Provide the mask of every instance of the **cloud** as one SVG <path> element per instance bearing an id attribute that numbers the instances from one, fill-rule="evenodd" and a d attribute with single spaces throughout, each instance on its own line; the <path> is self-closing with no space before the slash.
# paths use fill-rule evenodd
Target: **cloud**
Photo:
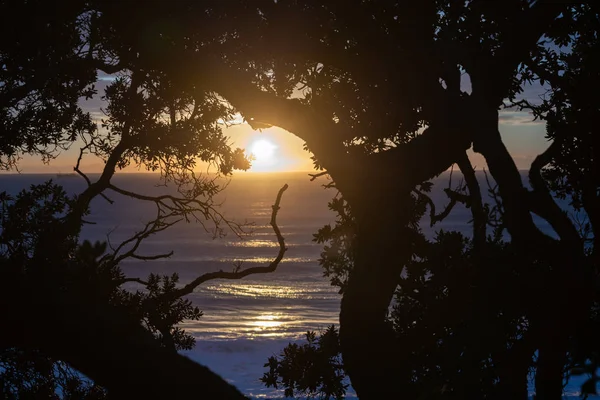
<path id="1" fill-rule="evenodd" d="M 499 124 L 506 125 L 511 125 L 534 124 L 543 124 L 544 122 L 539 120 L 535 120 L 531 112 L 523 111 L 499 111 Z"/>

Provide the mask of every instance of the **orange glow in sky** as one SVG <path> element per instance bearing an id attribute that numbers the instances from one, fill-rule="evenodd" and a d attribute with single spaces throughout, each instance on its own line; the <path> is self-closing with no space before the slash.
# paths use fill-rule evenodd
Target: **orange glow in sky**
<path id="1" fill-rule="evenodd" d="M 278 146 L 277 146 L 267 139 L 257 139 L 252 142 L 247 150 L 253 159 L 252 164 L 252 170 L 257 171 L 269 171 L 277 168 L 279 161 L 277 153 Z"/>
<path id="2" fill-rule="evenodd" d="M 303 149 L 304 142 L 294 135 L 282 129 L 276 127 L 255 131 L 239 117 L 239 123 L 224 128 L 224 132 L 233 147 L 245 148 L 247 154 L 252 154 L 254 158 L 249 173 L 256 172 L 274 172 L 313 171 L 313 165 L 308 152 Z M 500 122 L 500 130 L 504 140 L 518 167 L 524 169 L 528 168 L 534 156 L 542 152 L 548 144 L 544 139 L 544 124 L 534 123 L 504 123 Z M 49 165 L 43 164 L 39 157 L 31 156 L 24 156 L 19 164 L 19 171 L 26 173 L 59 173 L 72 172 L 78 156 L 81 143 L 75 142 L 69 150 L 64 152 L 57 158 L 51 161 Z M 102 171 L 104 164 L 101 159 L 88 155 L 83 158 L 81 165 L 81 170 L 86 173 L 98 173 Z M 479 168 L 485 167 L 485 162 L 480 155 L 469 153 L 473 163 Z M 131 166 L 119 172 L 147 172 Z M 206 164 L 197 164 L 198 171 L 207 171 Z M 208 171 L 214 171 L 213 167 Z M 238 174 L 246 172 L 235 172 Z"/>
<path id="3" fill-rule="evenodd" d="M 275 172 L 312 171 L 313 166 L 309 153 L 303 149 L 304 142 L 285 130 L 275 127 L 255 132 L 248 124 L 242 123 L 224 128 L 225 135 L 229 137 L 232 147 L 244 148 L 247 154 L 253 154 L 252 166 L 248 172 Z M 26 173 L 61 173 L 72 172 L 78 156 L 81 143 L 75 142 L 69 150 L 62 153 L 47 165 L 43 164 L 39 157 L 31 156 L 24 156 L 19 164 L 20 171 Z M 80 166 L 84 173 L 100 173 L 105 165 L 101 160 L 90 155 L 85 155 Z M 120 172 L 146 172 L 131 166 Z M 199 163 L 197 167 L 199 171 L 206 171 L 206 164 Z"/>
<path id="4" fill-rule="evenodd" d="M 255 131 L 247 124 L 232 125 L 225 130 L 225 134 L 229 136 L 234 147 L 240 147 L 245 149 L 247 154 L 254 156 L 249 172 L 277 172 L 300 171 L 311 171 L 313 166 L 309 153 L 303 149 L 304 141 L 298 138 L 294 135 L 280 128 L 274 127 L 260 131 Z"/>

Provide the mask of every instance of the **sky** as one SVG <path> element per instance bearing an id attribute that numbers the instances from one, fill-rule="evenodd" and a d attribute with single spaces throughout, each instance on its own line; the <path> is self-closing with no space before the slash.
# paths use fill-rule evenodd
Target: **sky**
<path id="1" fill-rule="evenodd" d="M 224 131 L 234 147 L 244 148 L 256 157 L 249 172 L 272 172 L 309 171 L 313 169 L 310 154 L 303 149 L 303 141 L 287 131 L 275 127 L 256 132 L 248 125 L 240 121 L 237 125 L 226 127 Z M 504 141 L 516 164 L 519 169 L 528 169 L 535 156 L 544 151 L 548 144 L 545 138 L 545 124 L 538 121 L 532 121 L 532 117 L 528 112 L 510 111 L 501 111 L 499 127 Z M 43 164 L 38 157 L 25 156 L 18 166 L 22 173 L 71 173 L 79 152 L 80 143 L 75 143 L 70 150 L 66 151 L 48 165 Z M 83 108 L 98 119 L 102 116 L 101 109 L 104 104 L 98 95 L 92 99 L 81 103 Z M 102 161 L 88 156 L 83 159 L 81 166 L 82 171 L 89 173 L 101 172 L 103 165 Z M 544 90 L 540 86 L 528 86 L 521 96 L 537 103 Z M 485 167 L 485 162 L 480 155 L 468 152 L 473 164 L 478 169 Z M 98 82 L 97 86 L 101 94 L 108 81 L 106 78 Z M 130 166 L 122 172 L 144 172 Z M 464 90 L 469 91 L 468 77 L 463 84 Z"/>

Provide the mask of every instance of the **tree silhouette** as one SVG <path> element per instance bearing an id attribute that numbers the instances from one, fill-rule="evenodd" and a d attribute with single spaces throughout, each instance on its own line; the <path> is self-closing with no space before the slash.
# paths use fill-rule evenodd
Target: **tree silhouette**
<path id="1" fill-rule="evenodd" d="M 273 118 L 266 109 L 248 108 L 250 117 L 282 126 L 311 142 L 298 126 L 282 122 L 283 103 L 295 110 L 294 117 L 305 115 L 307 126 L 314 121 L 313 114 L 331 113 L 331 127 L 310 128 L 343 143 L 345 152 L 319 148 L 314 152 L 318 165 L 327 169 L 345 200 L 331 204 L 341 217 L 336 227 L 322 229 L 316 240 L 331 242 L 321 259 L 328 275 L 335 271 L 332 283 L 342 287 L 344 295 L 340 320 L 340 342 L 346 370 L 360 398 L 375 398 L 394 392 L 397 397 L 526 398 L 529 369 L 535 368 L 536 399 L 561 398 L 564 382 L 574 365 L 581 364 L 577 371 L 595 371 L 596 347 L 588 340 L 596 325 L 596 285 L 595 214 L 599 186 L 592 120 L 599 108 L 584 95 L 596 82 L 598 10 L 587 5 L 514 1 L 498 5 L 482 2 L 451 3 L 427 2 L 429 9 L 394 1 L 382 6 L 367 1 L 354 9 L 338 7 L 335 1 L 321 7 L 286 3 L 300 14 L 318 13 L 330 23 L 312 51 L 324 46 L 330 54 L 304 52 L 305 59 L 322 62 L 316 75 L 325 80 L 332 73 L 329 87 L 320 86 L 313 75 L 305 103 L 272 99 L 268 104 L 280 114 Z M 418 235 L 410 232 L 415 186 L 448 168 L 453 162 L 458 165 L 466 180 L 467 196 L 447 192 L 451 201 L 464 201 L 472 210 L 473 235 L 470 240 L 442 232 L 432 243 L 420 248 Z M 529 173 L 530 188 L 526 188 L 498 133 L 498 110 L 504 106 L 503 99 L 510 105 L 532 110 L 536 117 L 546 120 L 550 147 L 533 161 Z M 482 154 L 497 185 L 492 192 L 493 204 L 482 204 L 481 190 L 463 151 L 470 147 Z M 516 99 L 524 84 L 534 82 L 549 85 L 549 96 L 540 105 Z M 547 236 L 532 222 L 531 212 L 550 223 L 557 237 Z M 572 218 L 555 200 L 568 198 L 571 206 L 587 220 Z M 389 112 L 401 122 L 388 131 L 381 127 Z M 384 314 L 395 289 L 395 304 L 389 325 Z M 390 149 L 373 149 L 369 134 L 389 145 Z M 461 90 L 460 73 L 470 77 L 471 92 Z M 399 140 L 389 135 L 408 126 L 414 127 Z M 310 43 L 309 33 L 291 30 L 298 40 Z M 401 104 L 381 107 L 386 94 Z M 293 75 L 282 69 L 283 76 L 297 77 L 304 66 L 297 66 Z M 505 228 L 511 236 L 507 244 L 498 239 Z M 486 224 L 494 229 L 494 235 L 486 238 Z M 555 46 L 569 46 L 571 50 L 560 53 Z M 369 156 L 351 153 L 355 146 Z M 396 63 L 395 56 L 403 55 L 404 65 Z M 584 391 L 595 392 L 593 385 L 585 384 Z M 340 168 L 339 159 L 353 160 Z M 281 60 L 293 60 L 284 51 Z M 341 90 L 345 77 L 349 91 Z M 422 125 L 409 125 L 410 117 Z"/>
<path id="2" fill-rule="evenodd" d="M 250 164 L 242 149 L 233 149 L 221 130 L 234 111 L 216 95 L 197 86 L 183 85 L 140 61 L 137 54 L 111 26 L 112 2 L 75 1 L 56 5 L 7 1 L 0 4 L 3 15 L 14 15 L 16 23 L 32 29 L 11 41 L 3 39 L 0 51 L 1 65 L 0 106 L 3 112 L 0 127 L 0 165 L 7 170 L 17 168 L 22 154 L 40 155 L 46 162 L 76 143 L 83 143 L 74 171 L 87 182 L 87 188 L 73 197 L 51 181 L 16 194 L 1 193 L 0 248 L 1 272 L 0 308 L 4 326 L 13 327 L 0 333 L 0 385 L 5 396 L 20 398 L 61 395 L 65 398 L 95 398 L 105 393 L 92 383 L 105 387 L 111 396 L 181 397 L 197 391 L 198 385 L 205 385 L 203 392 L 210 397 L 243 398 L 239 391 L 206 368 L 175 352 L 193 346 L 195 340 L 177 326 L 183 319 L 199 319 L 201 312 L 183 297 L 210 279 L 240 279 L 251 274 L 274 272 L 287 249 L 275 220 L 285 186 L 278 193 L 271 220 L 280 247 L 275 259 L 267 266 L 208 273 L 181 287 L 176 276 L 124 277 L 119 265 L 126 258 L 149 260 L 167 257 L 171 254 L 140 254 L 141 241 L 182 221 L 199 223 L 201 227 L 219 237 L 226 229 L 242 235 L 244 226 L 224 218 L 212 199 L 221 189 L 218 176 L 227 176 L 235 169 L 247 169 Z M 156 217 L 131 237 L 120 244 L 80 242 L 79 234 L 93 199 L 99 196 L 112 203 L 109 191 L 156 205 Z M 117 170 L 132 165 L 161 173 L 162 182 L 178 190 L 156 196 L 143 195 L 116 186 L 111 179 Z M 102 95 L 107 105 L 99 121 L 83 110 L 80 101 L 99 94 L 95 87 L 99 73 L 113 76 Z M 102 158 L 105 166 L 97 181 L 87 175 L 80 161 L 91 155 Z M 211 164 L 218 177 L 197 174 L 198 160 Z M 125 283 L 138 283 L 144 290 L 133 293 L 120 288 Z M 90 377 L 93 383 L 83 382 L 70 366 Z"/>
<path id="3" fill-rule="evenodd" d="M 510 234 L 511 265 L 519 272 L 508 287 L 523 301 L 519 311 L 524 329 L 513 337 L 515 343 L 495 361 L 498 372 L 497 392 L 505 396 L 525 398 L 527 373 L 535 355 L 537 398 L 560 398 L 570 339 L 576 337 L 588 315 L 595 289 L 594 262 L 587 256 L 580 233 L 537 176 L 547 164 L 547 153 L 537 158 L 530 171 L 531 190 L 524 186 L 521 176 L 498 131 L 498 112 L 506 100 L 516 99 L 527 79 L 546 79 L 529 69 L 538 65 L 541 49 L 536 46 L 541 39 L 566 44 L 585 40 L 586 19 L 597 20 L 596 10 L 584 5 L 541 1 L 485 2 L 355 2 L 351 8 L 346 2 L 286 2 L 261 5 L 255 33 L 233 29 L 231 44 L 239 38 L 238 56 L 217 61 L 199 50 L 196 65 L 192 55 L 185 64 L 186 76 L 203 76 L 257 128 L 276 124 L 303 139 L 319 167 L 327 170 L 352 212 L 355 225 L 353 268 L 348 272 L 340 316 L 340 341 L 346 369 L 359 396 L 366 398 L 413 396 L 410 370 L 400 361 L 406 356 L 385 316 L 396 287 L 402 283 L 401 272 L 414 256 L 415 231 L 410 227 L 413 189 L 457 163 L 466 180 L 473 172 L 464 151 L 470 148 L 483 155 L 498 188 L 496 210 L 501 213 L 501 227 Z M 472 178 L 467 181 L 474 222 L 474 257 L 481 269 L 489 259 L 480 189 Z M 543 233 L 533 222 L 532 212 L 546 220 L 557 234 L 556 238 Z M 468 74 L 471 90 L 461 89 L 462 73 Z M 305 90 L 300 98 L 290 99 L 286 96 L 301 87 Z M 513 326 L 520 320 L 511 315 Z M 211 61 L 220 65 L 211 70 Z"/>
<path id="4" fill-rule="evenodd" d="M 583 101 L 586 85 L 594 79 L 598 8 L 584 3 L 517 0 L 501 2 L 314 1 L 282 0 L 275 2 L 213 2 L 179 1 L 168 7 L 156 0 L 141 7 L 131 2 L 73 2 L 60 21 L 37 25 L 41 36 L 64 39 L 54 52 L 29 42 L 31 56 L 9 63 L 23 50 L 17 45 L 2 53 L 6 70 L 19 72 L 2 87 L 7 128 L 31 100 L 58 98 L 68 90 L 45 84 L 58 74 L 40 67 L 45 51 L 60 67 L 74 63 L 92 76 L 82 85 L 70 75 L 63 79 L 82 94 L 98 70 L 121 75 L 106 92 L 109 103 L 105 125 L 114 135 L 101 141 L 86 122 L 81 129 L 89 139 L 83 149 L 105 157 L 106 167 L 102 176 L 77 198 L 69 218 L 44 231 L 54 239 L 76 233 L 91 199 L 108 190 L 124 191 L 109 182 L 115 168 L 131 162 L 157 168 L 177 183 L 189 183 L 190 157 L 200 155 L 215 161 L 223 172 L 248 165 L 240 152 L 228 150 L 210 123 L 237 110 L 256 129 L 278 125 L 305 141 L 318 169 L 330 175 L 343 200 L 332 207 L 341 212 L 341 230 L 321 231 L 318 239 L 333 244 L 323 262 L 343 288 L 339 337 L 345 370 L 360 398 L 417 397 L 422 395 L 457 397 L 526 398 L 528 369 L 535 367 L 537 399 L 560 399 L 566 367 L 574 363 L 588 367 L 596 352 L 585 330 L 595 325 L 597 252 L 585 246 L 584 231 L 561 209 L 553 195 L 570 197 L 575 208 L 586 212 L 593 242 L 597 228 L 598 181 L 593 134 L 594 102 Z M 419 216 L 432 208 L 427 196 L 428 181 L 456 163 L 464 177 L 467 191 L 448 190 L 449 204 L 465 202 L 472 212 L 473 233 L 470 239 L 449 232 L 425 242 L 418 226 Z M 527 188 L 498 131 L 499 110 L 508 105 L 527 107 L 547 122 L 552 145 L 531 164 Z M 3 151 L 9 157 L 20 150 L 41 151 L 29 143 L 58 144 L 72 128 L 73 113 L 64 121 L 55 115 L 77 107 L 71 94 L 68 108 L 53 100 L 46 107 L 32 106 L 36 121 L 63 121 L 58 128 L 48 123 L 33 138 L 25 128 Z M 68 254 L 74 244 L 66 240 L 58 252 L 51 239 L 39 239 L 32 263 L 52 272 L 62 265 L 55 255 Z M 483 155 L 496 186 L 492 191 L 493 203 L 486 206 L 466 150 Z M 519 101 L 525 85 L 533 80 L 551 86 L 552 96 L 540 105 Z M 153 200 L 159 208 L 159 215 L 187 216 L 188 197 Z M 535 225 L 532 213 L 548 222 L 556 234 L 550 237 Z M 16 12 L 25 20 L 36 13 L 29 2 Z M 210 187 L 193 179 L 196 194 L 210 193 Z M 550 46 L 570 46 L 572 55 L 560 55 Z M 394 295 L 399 302 L 390 322 L 387 314 Z M 146 383 L 156 379 L 158 368 L 148 372 Z M 77 43 L 82 31 L 88 39 L 83 46 Z M 427 271 L 435 271 L 437 279 L 426 280 Z M 508 243 L 501 241 L 503 231 L 511 237 Z M 446 214 L 430 212 L 436 221 Z M 419 349 L 406 345 L 422 340 Z"/>
<path id="5" fill-rule="evenodd" d="M 330 326 L 317 338 L 315 332 L 307 332 L 306 337 L 307 343 L 302 345 L 291 344 L 284 349 L 280 357 L 275 356 L 269 357 L 268 363 L 264 366 L 269 366 L 269 370 L 260 380 L 268 387 L 284 387 L 284 393 L 286 397 L 292 397 L 297 394 L 313 397 L 317 395 L 321 398 L 327 399 L 332 398 L 343 399 L 348 385 L 344 381 L 344 374 L 339 352 L 339 342 L 338 333 L 334 326 Z"/>

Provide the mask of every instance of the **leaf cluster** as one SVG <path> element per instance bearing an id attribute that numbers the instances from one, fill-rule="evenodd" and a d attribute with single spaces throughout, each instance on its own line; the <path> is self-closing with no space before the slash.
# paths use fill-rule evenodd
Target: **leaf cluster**
<path id="1" fill-rule="evenodd" d="M 198 320 L 203 314 L 198 307 L 192 305 L 191 300 L 170 296 L 176 290 L 179 276 L 175 273 L 170 276 L 161 276 L 154 274 L 149 275 L 144 291 L 138 290 L 134 293 L 123 291 L 119 292 L 119 300 L 132 308 L 132 313 L 148 330 L 154 334 L 162 346 L 178 351 L 192 349 L 196 343 L 193 336 L 187 333 L 178 325 L 182 322 L 188 320 Z"/>
<path id="2" fill-rule="evenodd" d="M 280 355 L 269 357 L 268 361 L 264 366 L 270 368 L 260 380 L 267 386 L 276 388 L 283 387 L 285 396 L 290 397 L 297 395 L 302 395 L 311 398 L 317 397 L 321 399 L 344 399 L 348 385 L 345 381 L 345 376 L 339 352 L 339 338 L 337 329 L 332 325 L 318 335 L 314 332 L 310 331 L 306 333 L 306 343 L 301 344 L 291 343 L 283 349 Z"/>
<path id="3" fill-rule="evenodd" d="M 83 110 L 78 102 L 80 98 L 89 98 L 96 92 L 93 85 L 97 76 L 96 66 L 86 58 L 86 42 L 83 34 L 88 22 L 84 17 L 86 9 L 83 1 L 74 1 L 59 11 L 53 5 L 40 2 L 25 2 L 1 1 L 0 8 L 1 15 L 10 15 L 13 23 L 2 28 L 2 37 L 12 40 L 3 40 L 0 49 L 0 137 L 0 165 L 3 169 L 14 167 L 21 154 L 25 153 L 41 155 L 46 162 L 55 157 L 59 151 L 67 148 L 80 134 L 93 134 L 96 128 L 89 114 Z M 16 34 L 13 27 L 27 27 L 27 33 Z"/>

